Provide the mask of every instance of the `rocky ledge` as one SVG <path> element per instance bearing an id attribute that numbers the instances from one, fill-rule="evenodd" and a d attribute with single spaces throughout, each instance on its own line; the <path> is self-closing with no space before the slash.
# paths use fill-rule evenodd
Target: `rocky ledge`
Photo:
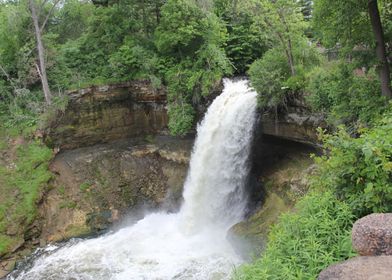
<path id="1" fill-rule="evenodd" d="M 60 114 L 55 123 L 51 124 L 50 130 L 45 133 L 45 142 L 51 146 L 62 149 L 73 149 L 107 142 L 150 134 L 155 134 L 167 127 L 166 96 L 164 89 L 154 89 L 148 81 L 132 81 L 132 82 L 102 86 L 95 86 L 83 89 L 67 92 L 69 100 L 68 105 L 64 113 Z"/>
<path id="2" fill-rule="evenodd" d="M 358 252 L 360 256 L 353 258 L 341 263 L 333 265 L 321 272 L 318 278 L 320 280 L 370 280 L 379 280 L 392 279 L 392 214 L 371 214 L 360 219 L 354 224 L 352 234 L 353 247 Z"/>
<path id="3" fill-rule="evenodd" d="M 288 100 L 285 108 L 282 108 L 275 112 L 270 110 L 265 112 L 264 113 L 261 118 L 261 128 L 264 135 L 279 137 L 281 139 L 285 139 L 315 146 L 318 144 L 317 129 L 318 127 L 327 128 L 327 123 L 323 114 L 312 112 L 305 100 L 304 97 L 295 97 Z"/>
<path id="4" fill-rule="evenodd" d="M 64 112 L 60 114 L 56 120 L 45 133 L 45 143 L 57 149 L 74 149 L 108 142 L 151 134 L 154 135 L 167 130 L 168 120 L 166 105 L 166 88 L 154 89 L 148 81 L 134 81 L 125 83 L 91 87 L 67 92 L 69 99 L 68 105 Z M 286 108 L 275 113 L 269 111 L 262 115 L 259 129 L 265 135 L 273 136 L 298 142 L 315 145 L 317 141 L 316 127 L 326 127 L 323 115 L 312 113 L 303 100 L 293 99 L 288 103 Z M 222 90 L 222 84 L 220 83 L 215 86 L 209 97 L 203 98 L 197 108 L 197 118 L 201 119 L 208 106 L 212 101 Z"/>

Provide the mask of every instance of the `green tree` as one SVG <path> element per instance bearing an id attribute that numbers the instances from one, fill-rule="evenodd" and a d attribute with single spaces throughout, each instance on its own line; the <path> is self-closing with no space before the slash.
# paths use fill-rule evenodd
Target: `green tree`
<path id="1" fill-rule="evenodd" d="M 319 191 L 332 190 L 339 199 L 346 202 L 358 218 L 368 214 L 376 212 L 388 212 L 392 211 L 392 184 L 391 180 L 392 174 L 392 116 L 390 113 L 384 115 L 374 127 L 363 131 L 359 138 L 353 138 L 342 128 L 334 135 L 321 134 L 324 143 L 325 155 L 315 158 L 318 165 L 318 171 L 314 179 L 314 185 L 320 188 Z"/>
<path id="2" fill-rule="evenodd" d="M 304 32 L 306 28 L 306 24 L 299 8 L 298 2 L 290 0 L 279 0 L 275 1 L 263 0 L 254 0 L 250 3 L 249 7 L 253 12 L 256 19 L 256 24 L 262 29 L 266 30 L 272 46 L 275 47 L 279 46 L 284 51 L 290 70 L 292 76 L 296 75 L 296 62 L 293 54 L 294 42 L 304 36 Z"/>
<path id="3" fill-rule="evenodd" d="M 352 0 L 348 1 L 328 0 L 316 0 L 314 4 L 314 25 L 317 31 L 318 36 L 326 46 L 334 46 L 339 43 L 346 49 L 346 52 L 352 53 L 355 47 L 368 46 L 375 46 L 375 52 L 378 62 L 379 75 L 381 83 L 381 94 L 391 99 L 392 93 L 390 86 L 390 72 L 386 52 L 384 33 L 377 0 L 362 0 L 358 1 Z"/>
<path id="4" fill-rule="evenodd" d="M 245 74 L 251 63 L 262 56 L 267 49 L 267 38 L 265 30 L 257 27 L 255 24 L 253 13 L 246 8 L 246 1 L 230 0 L 215 0 L 215 13 L 225 22 L 228 34 L 227 42 L 225 46 L 225 51 L 233 66 L 236 74 Z"/>
<path id="5" fill-rule="evenodd" d="M 163 7 L 161 13 L 161 21 L 155 33 L 155 44 L 160 55 L 165 58 L 166 62 L 165 80 L 168 86 L 169 114 L 171 132 L 176 135 L 183 135 L 191 129 L 196 114 L 194 108 L 203 97 L 208 95 L 217 85 L 224 75 L 230 73 L 230 68 L 228 60 L 222 47 L 226 40 L 226 30 L 220 20 L 211 12 L 191 0 L 169 0 Z"/>

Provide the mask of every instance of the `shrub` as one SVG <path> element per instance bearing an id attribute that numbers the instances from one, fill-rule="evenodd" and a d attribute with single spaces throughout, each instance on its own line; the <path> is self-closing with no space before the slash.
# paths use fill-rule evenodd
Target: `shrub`
<path id="1" fill-rule="evenodd" d="M 171 104 L 168 111 L 169 117 L 169 123 L 168 125 L 170 130 L 173 135 L 185 135 L 192 128 L 195 112 L 193 108 L 190 104 L 185 103 L 183 104 Z"/>
<path id="2" fill-rule="evenodd" d="M 289 68 L 286 59 L 280 50 L 276 48 L 268 50 L 261 59 L 255 61 L 250 67 L 249 71 L 248 71 L 252 85 L 259 94 L 258 97 L 258 102 L 260 106 L 273 107 L 283 103 L 286 91 L 284 84 L 289 75 Z"/>
<path id="3" fill-rule="evenodd" d="M 392 212 L 392 114 L 387 114 L 374 128 L 365 130 L 359 138 L 353 138 L 342 128 L 335 134 L 331 135 L 325 134 L 321 134 L 324 143 L 325 155 L 315 158 L 319 166 L 318 174 L 314 179 L 314 184 L 323 190 L 328 189 L 333 190 L 337 197 L 347 203 L 356 215 L 360 217 L 373 212 Z"/>
<path id="4" fill-rule="evenodd" d="M 226 31 L 220 19 L 213 14 L 205 11 L 194 2 L 185 0 L 168 0 L 162 8 L 162 17 L 159 25 L 155 31 L 155 45 L 160 55 L 166 58 L 166 67 L 164 74 L 168 90 L 169 112 L 169 130 L 174 135 L 183 135 L 191 129 L 194 122 L 194 106 L 198 104 L 202 97 L 208 95 L 220 81 L 224 75 L 231 73 L 231 68 L 223 48 L 226 37 Z"/>
<path id="5" fill-rule="evenodd" d="M 261 59 L 255 61 L 250 67 L 248 72 L 252 85 L 258 93 L 258 101 L 260 106 L 265 107 L 273 107 L 285 105 L 286 101 L 290 94 L 302 93 L 304 91 L 306 84 L 305 74 L 320 63 L 321 57 L 315 48 L 311 46 L 304 40 L 299 39 L 294 45 L 293 52 L 296 74 L 292 76 L 284 51 L 278 47 L 273 48 L 267 51 Z"/>
<path id="6" fill-rule="evenodd" d="M 334 62 L 315 69 L 308 75 L 309 81 L 307 89 L 309 94 L 308 101 L 313 108 L 318 111 L 323 111 L 328 114 L 328 122 L 333 125 L 345 124 L 350 127 L 352 131 L 362 126 L 367 126 L 371 124 L 373 119 L 381 114 L 387 109 L 387 103 L 383 97 L 381 97 L 380 83 L 374 70 L 369 71 L 363 76 L 355 75 L 353 67 L 342 62 Z"/>
<path id="7" fill-rule="evenodd" d="M 264 279 L 268 280 L 273 279 L 279 280 L 284 279 L 315 279 L 322 269 L 335 262 L 343 260 L 354 255 L 352 249 L 350 235 L 352 223 L 354 218 L 348 205 L 343 202 L 337 200 L 331 192 L 326 192 L 322 193 L 310 193 L 297 203 L 296 208 L 297 212 L 283 214 L 278 222 L 271 230 L 267 247 L 262 256 L 251 264 L 242 266 L 235 274 L 234 279 L 241 280 L 260 279 Z"/>

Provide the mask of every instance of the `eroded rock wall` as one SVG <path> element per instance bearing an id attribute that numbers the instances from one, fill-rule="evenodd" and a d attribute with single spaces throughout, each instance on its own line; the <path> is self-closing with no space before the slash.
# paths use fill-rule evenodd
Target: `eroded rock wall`
<path id="1" fill-rule="evenodd" d="M 46 135 L 46 142 L 51 146 L 63 149 L 73 149 L 123 139 L 150 134 L 154 134 L 166 128 L 168 121 L 166 107 L 166 95 L 163 89 L 154 89 L 147 81 L 133 81 L 128 83 L 103 86 L 97 86 L 68 92 L 69 102 L 68 106 L 65 112 L 61 114 Z"/>
<path id="2" fill-rule="evenodd" d="M 174 139 L 169 137 L 161 136 L 147 139 L 141 138 L 136 138 L 67 151 L 58 155 L 52 163 L 50 168 L 56 177 L 53 187 L 46 195 L 41 208 L 42 226 L 41 243 L 60 241 L 71 237 L 85 235 L 105 230 L 115 223 L 121 220 L 128 214 L 144 208 L 152 208 L 163 207 L 167 209 L 176 209 L 180 203 L 183 185 L 187 172 L 189 157 L 193 139 Z"/>
<path id="3" fill-rule="evenodd" d="M 285 109 L 275 112 L 269 111 L 264 113 L 261 117 L 260 128 L 264 135 L 272 136 L 293 141 L 317 146 L 319 142 L 317 135 L 317 127 L 327 128 L 327 124 L 325 120 L 325 116 L 322 114 L 312 112 L 304 100 L 300 99 L 294 99 L 289 101 Z"/>

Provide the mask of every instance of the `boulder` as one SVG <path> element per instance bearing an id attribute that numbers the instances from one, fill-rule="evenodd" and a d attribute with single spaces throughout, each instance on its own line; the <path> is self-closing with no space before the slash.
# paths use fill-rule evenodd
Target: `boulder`
<path id="1" fill-rule="evenodd" d="M 372 214 L 364 217 L 355 222 L 352 232 L 352 241 L 354 249 L 361 255 L 364 256 L 392 255 L 392 214 Z"/>
<path id="2" fill-rule="evenodd" d="M 350 259 L 346 261 L 329 267 L 320 273 L 318 280 L 381 280 L 392 279 L 392 256 L 385 256 L 369 257 L 361 256 Z"/>

